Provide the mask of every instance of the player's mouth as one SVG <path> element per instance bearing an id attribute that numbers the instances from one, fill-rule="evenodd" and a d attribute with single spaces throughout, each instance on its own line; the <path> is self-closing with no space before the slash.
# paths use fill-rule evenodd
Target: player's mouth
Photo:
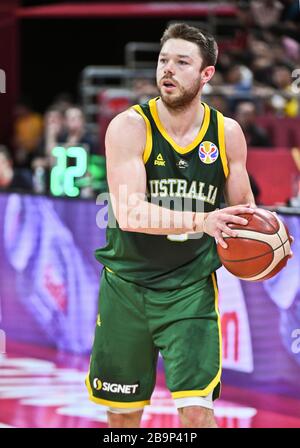
<path id="1" fill-rule="evenodd" d="M 162 87 L 164 87 L 164 90 L 167 92 L 172 92 L 175 88 L 176 90 L 176 85 L 173 81 L 166 79 L 162 81 Z"/>

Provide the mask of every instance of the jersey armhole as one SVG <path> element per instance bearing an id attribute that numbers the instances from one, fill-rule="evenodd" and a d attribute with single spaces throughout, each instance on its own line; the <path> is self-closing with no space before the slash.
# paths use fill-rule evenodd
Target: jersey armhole
<path id="1" fill-rule="evenodd" d="M 143 153 L 143 160 L 144 164 L 146 164 L 151 154 L 152 148 L 152 134 L 150 122 L 149 120 L 144 113 L 142 109 L 139 105 L 135 105 L 131 107 L 144 118 L 142 119 L 144 119 L 146 126 L 146 142 L 145 147 Z"/>
<path id="2" fill-rule="evenodd" d="M 217 110 L 217 115 L 218 133 L 219 147 L 221 160 L 225 177 L 226 179 L 228 176 L 229 172 L 227 158 L 226 154 L 225 133 L 224 116 L 218 111 Z"/>

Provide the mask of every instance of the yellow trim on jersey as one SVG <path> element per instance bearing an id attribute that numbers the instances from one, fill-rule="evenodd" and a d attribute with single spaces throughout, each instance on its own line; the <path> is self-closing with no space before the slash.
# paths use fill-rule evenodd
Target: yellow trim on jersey
<path id="1" fill-rule="evenodd" d="M 146 126 L 146 143 L 143 154 L 143 160 L 144 164 L 146 164 L 151 154 L 152 148 L 152 133 L 151 126 L 149 120 L 144 113 L 142 109 L 139 105 L 134 105 L 133 108 L 135 110 L 142 116 L 145 122 Z"/>
<path id="2" fill-rule="evenodd" d="M 105 265 L 105 269 L 109 272 L 113 274 L 115 274 L 115 272 L 111 270 L 111 269 L 106 266 Z"/>
<path id="3" fill-rule="evenodd" d="M 106 406 L 121 408 L 138 408 L 143 407 L 150 404 L 150 400 L 133 402 L 123 402 L 111 401 L 95 397 L 93 395 L 92 389 L 89 378 L 89 372 L 88 374 L 85 381 L 85 383 L 89 394 L 89 398 L 92 402 Z"/>
<path id="4" fill-rule="evenodd" d="M 219 368 L 216 376 L 206 388 L 201 390 L 197 390 L 179 391 L 171 393 L 173 399 L 176 399 L 190 397 L 205 396 L 211 393 L 220 382 L 222 369 L 222 338 L 221 327 L 220 316 L 218 306 L 218 290 L 216 282 L 215 273 L 212 273 L 212 280 L 214 289 L 215 299 L 215 309 L 217 316 L 218 327 L 219 337 Z"/>
<path id="5" fill-rule="evenodd" d="M 228 176 L 229 172 L 227 159 L 226 152 L 225 137 L 225 133 L 224 116 L 218 110 L 217 112 L 218 132 L 219 143 L 219 147 L 220 155 L 223 167 L 223 169 L 226 179 Z"/>
<path id="6" fill-rule="evenodd" d="M 204 107 L 204 116 L 202 125 L 199 131 L 197 136 L 192 143 L 185 147 L 179 146 L 169 135 L 164 128 L 161 122 L 158 114 L 156 102 L 156 98 L 149 100 L 149 105 L 151 114 L 156 125 L 158 129 L 163 136 L 171 145 L 177 152 L 181 154 L 185 154 L 194 149 L 202 140 L 206 133 L 209 126 L 210 116 L 210 109 L 206 103 L 202 103 Z"/>

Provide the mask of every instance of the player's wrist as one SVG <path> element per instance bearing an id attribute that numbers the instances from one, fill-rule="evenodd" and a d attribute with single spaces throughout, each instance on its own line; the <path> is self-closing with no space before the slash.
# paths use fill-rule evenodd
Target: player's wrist
<path id="1" fill-rule="evenodd" d="M 184 211 L 183 213 L 178 212 L 181 220 L 183 215 L 183 221 L 181 221 L 183 225 L 183 228 L 186 233 L 191 233 L 194 231 L 195 225 L 195 220 L 194 215 L 195 217 L 195 212 L 191 211 Z"/>
<path id="2" fill-rule="evenodd" d="M 207 220 L 210 214 L 209 212 L 205 213 L 204 212 L 202 228 L 203 233 L 207 233 L 208 235 L 207 226 Z"/>
<path id="3" fill-rule="evenodd" d="M 209 215 L 209 212 L 203 213 L 196 213 L 195 211 L 194 215 L 193 224 L 193 231 L 196 232 L 202 232 L 207 233 L 206 228 L 206 221 Z"/>

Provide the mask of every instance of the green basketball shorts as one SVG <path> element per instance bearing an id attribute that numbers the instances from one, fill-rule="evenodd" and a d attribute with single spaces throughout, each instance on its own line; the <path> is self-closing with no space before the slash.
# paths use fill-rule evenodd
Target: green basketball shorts
<path id="1" fill-rule="evenodd" d="M 221 371 L 221 337 L 220 318 L 218 308 L 218 294 L 215 272 L 207 278 L 181 290 L 163 291 L 155 291 L 124 280 L 105 267 L 102 272 L 95 336 L 90 363 L 90 369 L 86 379 L 86 384 L 92 401 L 112 408 L 125 409 L 141 408 L 149 404 L 156 380 L 156 369 L 159 351 L 164 360 L 166 383 L 175 401 L 195 397 L 206 397 L 210 395 L 212 400 L 219 398 Z"/>

